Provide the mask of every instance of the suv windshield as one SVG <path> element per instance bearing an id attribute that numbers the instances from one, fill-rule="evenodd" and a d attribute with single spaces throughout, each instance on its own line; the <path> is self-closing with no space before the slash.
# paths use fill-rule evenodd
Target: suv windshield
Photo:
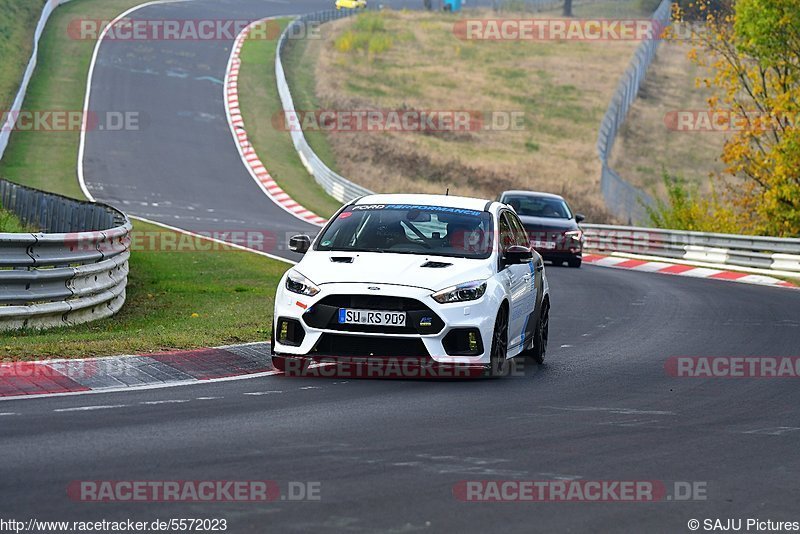
<path id="1" fill-rule="evenodd" d="M 488 259 L 492 250 L 493 223 L 491 214 L 480 211 L 448 207 L 395 204 L 350 205 L 336 218 L 318 239 L 315 249 L 320 251 L 365 252 L 383 252 Z"/>
<path id="2" fill-rule="evenodd" d="M 504 197 L 503 202 L 513 207 L 517 214 L 521 216 L 526 216 L 550 218 L 567 219 L 572 218 L 572 213 L 564 200 L 550 197 L 541 197 L 526 195 L 512 195 Z"/>

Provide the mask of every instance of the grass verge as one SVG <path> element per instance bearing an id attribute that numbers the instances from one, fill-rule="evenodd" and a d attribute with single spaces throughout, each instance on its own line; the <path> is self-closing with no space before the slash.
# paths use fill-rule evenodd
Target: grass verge
<path id="1" fill-rule="evenodd" d="M 668 127 L 668 116 L 677 112 L 703 112 L 708 110 L 708 99 L 714 91 L 695 84 L 695 79 L 708 75 L 686 57 L 690 46 L 676 42 L 664 42 L 661 46 L 617 139 L 611 159 L 611 165 L 625 180 L 662 198 L 666 198 L 666 189 L 662 177 L 665 171 L 673 176 L 680 176 L 697 188 L 701 194 L 709 192 L 710 176 L 724 170 L 724 165 L 720 160 L 727 134 L 719 131 L 683 131 Z"/>
<path id="2" fill-rule="evenodd" d="M 89 66 L 96 41 L 72 39 L 68 32 L 69 23 L 80 18 L 111 20 L 130 7 L 140 4 L 142 0 L 74 0 L 57 8 L 51 17 L 40 42 L 37 68 L 29 86 L 23 109 L 31 111 L 82 111 Z M 4 157 L 0 164 L 0 176 L 15 182 L 79 199 L 83 198 L 76 177 L 75 169 L 79 139 L 78 131 L 16 131 L 12 135 Z M 4 11 L 0 17 L 6 17 Z"/>
<path id="3" fill-rule="evenodd" d="M 12 104 L 32 51 L 34 31 L 46 0 L 0 0 L 0 59 L 0 110 L 8 110 Z"/>
<path id="4" fill-rule="evenodd" d="M 0 332 L 0 359 L 35 359 L 51 357 L 81 357 L 192 348 L 268 339 L 272 313 L 274 289 L 287 264 L 246 252 L 226 250 L 209 250 L 189 246 L 189 251 L 144 250 L 137 246 L 132 253 L 126 304 L 116 317 L 89 324 L 43 331 Z M 109 20 L 142 0 L 75 0 L 58 9 L 50 20 L 41 43 L 39 65 L 33 77 L 24 108 L 32 110 L 82 110 L 89 65 L 95 42 L 71 40 L 66 32 L 69 22 L 77 18 Z M 15 132 L 0 168 L 0 173 L 13 181 L 82 199 L 75 173 L 79 132 Z M 163 232 L 158 242 L 170 243 L 180 239 L 174 233 L 136 221 L 135 232 Z"/>
<path id="5" fill-rule="evenodd" d="M 342 204 L 326 194 L 304 167 L 295 150 L 289 132 L 277 127 L 281 122 L 283 110 L 277 90 L 274 68 L 277 41 L 269 39 L 248 39 L 242 48 L 239 81 L 239 100 L 249 139 L 254 149 L 276 182 L 296 201 L 306 208 L 324 217 L 330 217 Z M 293 65 L 289 79 L 297 109 L 317 109 L 314 100 L 313 77 L 303 73 L 307 65 L 302 62 L 294 63 L 300 57 L 294 52 L 287 64 Z M 313 147 L 323 157 L 330 157 L 331 153 L 323 136 L 311 134 L 308 138 Z M 288 22 L 288 18 L 281 21 L 282 29 Z"/>
<path id="6" fill-rule="evenodd" d="M 22 331 L 0 334 L 0 359 L 36 359 L 52 357 L 85 357 L 99 355 L 144 353 L 162 350 L 195 348 L 268 339 L 273 307 L 274 289 L 286 268 L 286 264 L 246 252 L 235 250 L 207 250 L 180 251 L 194 247 L 169 247 L 174 251 L 154 250 L 137 250 L 132 254 L 126 304 L 115 317 L 69 328 L 59 328 L 42 331 Z M 135 232 L 146 233 L 148 239 L 134 237 L 133 242 L 146 243 L 156 234 L 160 243 L 181 243 L 180 238 L 170 231 L 135 221 Z"/>
<path id="7" fill-rule="evenodd" d="M 14 214 L 2 208 L 0 204 L 0 233 L 24 233 L 27 229 Z"/>
<path id="8" fill-rule="evenodd" d="M 327 132 L 327 138 L 341 173 L 358 183 L 379 192 L 451 193 L 490 198 L 507 189 L 533 189 L 565 194 L 576 210 L 585 213 L 593 223 L 612 220 L 606 211 L 599 192 L 600 165 L 595 150 L 597 128 L 614 91 L 638 43 L 631 41 L 580 42 L 576 41 L 470 41 L 458 39 L 453 30 L 459 15 L 388 10 L 322 25 L 322 39 L 306 46 L 307 62 L 314 65 L 317 109 L 362 110 L 414 110 L 423 112 L 478 111 L 493 127 L 454 131 L 392 132 Z M 502 127 L 511 115 L 524 117 L 521 127 Z M 480 11 L 468 14 L 475 17 L 498 17 L 494 12 Z M 519 13 L 503 12 L 499 16 L 513 18 Z"/>

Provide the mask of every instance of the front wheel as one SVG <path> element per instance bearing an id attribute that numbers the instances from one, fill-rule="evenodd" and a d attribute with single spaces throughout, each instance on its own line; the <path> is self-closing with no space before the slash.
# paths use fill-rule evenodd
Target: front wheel
<path id="1" fill-rule="evenodd" d="M 580 258 L 574 258 L 576 259 L 572 259 L 568 260 L 568 263 L 569 267 L 574 268 L 580 268 L 582 263 L 582 259 Z"/>
<path id="2" fill-rule="evenodd" d="M 489 365 L 486 371 L 487 376 L 492 377 L 500 377 L 508 374 L 510 364 L 507 358 L 508 338 L 508 313 L 504 307 L 501 307 L 497 316 L 493 333 Z"/>

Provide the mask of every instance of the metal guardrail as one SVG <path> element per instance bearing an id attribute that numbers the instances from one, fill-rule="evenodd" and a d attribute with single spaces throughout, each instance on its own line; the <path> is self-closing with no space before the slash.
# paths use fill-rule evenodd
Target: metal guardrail
<path id="1" fill-rule="evenodd" d="M 621 226 L 583 224 L 587 250 L 603 253 L 623 253 L 654 256 L 685 261 L 721 264 L 741 267 L 772 270 L 800 274 L 800 239 L 736 235 Z"/>
<path id="2" fill-rule="evenodd" d="M 601 179 L 601 189 L 605 203 L 613 214 L 631 223 L 640 223 L 646 220 L 645 205 L 653 205 L 653 200 L 649 195 L 622 179 L 609 165 L 608 161 L 618 133 L 636 97 L 645 78 L 646 73 L 655 56 L 661 38 L 644 40 L 638 47 L 630 64 L 619 84 L 600 126 L 597 144 L 597 151 L 602 164 Z M 672 0 L 663 0 L 651 17 L 657 28 L 666 28 L 670 21 Z"/>
<path id="3" fill-rule="evenodd" d="M 371 191 L 346 179 L 333 171 L 320 159 L 309 145 L 302 131 L 293 127 L 290 131 L 294 146 L 308 172 L 313 175 L 318 184 L 330 195 L 341 202 L 347 202 L 355 198 L 373 193 Z M 275 64 L 275 70 L 278 90 L 281 100 L 284 113 L 290 114 L 296 112 L 292 96 L 286 78 L 282 63 L 282 58 L 287 42 L 287 35 L 303 33 L 298 31 L 301 26 L 311 23 L 322 23 L 350 16 L 357 10 L 338 10 L 332 9 L 299 17 L 287 26 L 278 43 Z"/>
<path id="4" fill-rule="evenodd" d="M 24 328 L 40 328 L 72 325 L 108 317 L 116 313 L 125 301 L 129 258 L 131 224 L 125 214 L 107 205 L 75 200 L 0 180 L 0 203 L 4 209 L 15 214 L 25 226 L 38 230 L 30 233 L 0 233 L 0 331 Z"/>

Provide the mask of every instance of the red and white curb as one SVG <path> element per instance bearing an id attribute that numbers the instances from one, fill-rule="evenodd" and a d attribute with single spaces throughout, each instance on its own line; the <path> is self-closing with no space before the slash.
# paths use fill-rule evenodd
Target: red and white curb
<path id="1" fill-rule="evenodd" d="M 126 355 L 113 357 L 22 362 L 0 362 L 0 401 L 93 393 L 148 389 L 251 378 L 281 374 L 272 367 L 269 343 L 253 343 L 242 345 L 141 355 Z"/>
<path id="2" fill-rule="evenodd" d="M 317 225 L 323 225 L 327 220 L 302 206 L 293 199 L 275 182 L 258 156 L 249 141 L 243 118 L 240 109 L 238 91 L 238 78 L 241 65 L 240 55 L 245 39 L 253 28 L 272 19 L 268 18 L 251 23 L 238 35 L 234 43 L 226 72 L 224 100 L 228 119 L 232 134 L 242 159 L 254 180 L 268 197 L 288 212 L 302 220 Z"/>
<path id="3" fill-rule="evenodd" d="M 595 265 L 606 267 L 664 274 L 730 281 L 742 283 L 799 289 L 798 287 L 788 282 L 770 276 L 688 265 L 656 261 L 635 259 L 624 257 L 608 256 L 589 254 L 584 254 L 582 261 Z"/>

